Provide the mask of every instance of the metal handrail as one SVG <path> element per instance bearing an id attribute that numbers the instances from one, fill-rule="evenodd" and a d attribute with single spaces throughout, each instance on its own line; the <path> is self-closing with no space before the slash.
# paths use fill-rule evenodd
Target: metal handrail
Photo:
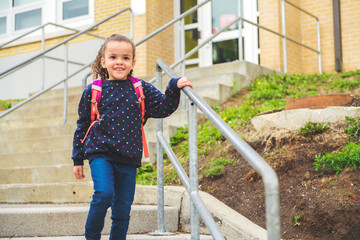
<path id="1" fill-rule="evenodd" d="M 132 9 L 128 7 L 114 14 L 95 24 L 75 34 L 70 37 L 51 47 L 39 53 L 34 56 L 29 58 L 18 64 L 0 73 L 0 78 L 4 76 L 4 75 L 12 72 L 24 66 L 29 64 L 38 58 L 53 50 L 62 45 L 67 43 L 77 37 L 91 30 L 109 20 L 113 18 L 126 11 L 130 11 L 131 13 L 131 19 L 132 17 Z M 133 30 L 132 21 L 131 22 L 131 35 Z"/>
<path id="2" fill-rule="evenodd" d="M 64 44 L 66 46 L 69 41 L 83 34 L 88 34 L 87 32 L 104 23 L 113 18 L 126 11 L 130 11 L 130 20 L 131 22 L 130 27 L 130 31 L 131 37 L 133 34 L 133 16 L 132 9 L 129 7 L 119 11 L 97 23 L 75 34 L 55 45 L 26 60 L 21 63 L 14 66 L 6 70 L 0 74 L 0 79 L 5 75 L 7 75 L 24 66 L 29 64 L 37 59 L 37 58 L 42 57 L 47 53 Z M 27 103 L 62 83 L 65 83 L 64 92 L 64 123 L 66 123 L 67 115 L 67 86 L 66 82 L 72 77 L 89 67 L 92 64 L 90 63 L 84 66 L 78 70 L 67 76 L 63 79 L 59 81 L 47 88 L 42 90 L 36 94 L 30 97 L 0 114 L 0 118 L 1 118 L 12 112 Z M 65 58 L 65 61 L 66 66 L 68 62 Z"/>
<path id="3" fill-rule="evenodd" d="M 179 21 L 183 19 L 187 16 L 195 11 L 207 3 L 211 1 L 212 0 L 204 0 L 204 1 L 193 7 L 188 10 L 180 15 L 169 22 L 165 24 L 145 37 L 134 44 L 136 47 L 146 41 L 150 39 L 166 29 L 174 24 Z M 91 73 L 91 71 L 88 71 L 90 72 L 84 74 L 82 83 L 82 85 L 84 89 L 87 84 L 87 79 Z M 152 80 L 155 81 L 155 78 Z"/>
<path id="4" fill-rule="evenodd" d="M 49 22 L 48 22 L 25 33 L 10 40 L 0 45 L 0 49 L 7 45 L 20 39 L 31 34 L 32 33 L 37 31 L 41 29 L 44 29 L 46 26 L 51 25 L 62 28 L 68 30 L 76 32 L 80 32 L 80 30 L 75 29 L 71 28 L 61 25 Z M 83 34 L 86 34 L 93 37 L 100 38 L 104 39 L 104 38 L 98 35 L 87 32 Z M 43 37 L 44 39 L 44 36 Z"/>
<path id="5" fill-rule="evenodd" d="M 283 38 L 292 42 L 308 49 L 315 52 L 315 53 L 319 54 L 319 71 L 321 74 L 321 50 L 319 46 L 317 50 L 309 46 L 295 40 L 287 36 L 277 32 L 271 29 L 258 24 L 246 19 L 241 16 L 239 16 L 223 28 L 214 34 L 210 36 L 195 47 L 192 49 L 181 58 L 170 66 L 170 68 L 174 68 L 185 61 L 186 59 L 190 57 L 194 54 L 202 47 L 218 36 L 220 34 L 227 30 L 234 24 L 240 21 L 243 21 L 262 29 L 270 32 Z M 156 81 L 156 77 L 154 77 L 148 81 L 148 82 L 152 83 Z M 309 14 L 312 16 L 313 16 L 313 15 L 298 7 L 296 7 Z M 318 40 L 318 44 L 320 47 L 320 40 Z M 284 65 L 284 69 L 287 69 L 286 65 Z M 319 19 L 314 16 L 314 17 L 318 20 Z M 292 5 L 297 6 L 295 5 L 291 3 Z M 319 31 L 318 32 L 318 37 L 319 35 Z M 286 61 L 283 63 L 286 64 Z M 318 29 L 319 30 L 319 26 Z"/>
<path id="6" fill-rule="evenodd" d="M 319 73 L 322 73 L 321 60 L 321 53 L 320 32 L 320 25 L 318 17 L 305 10 L 293 3 L 287 0 L 281 0 L 281 11 L 282 25 L 282 29 L 283 47 L 284 68 L 284 72 L 287 72 L 287 57 L 286 44 L 286 40 L 289 40 L 308 49 L 317 53 L 318 55 L 318 65 Z M 312 48 L 295 40 L 291 39 L 286 36 L 286 32 L 285 13 L 285 3 L 286 3 L 307 14 L 312 17 L 316 20 L 317 30 L 317 49 Z"/>
<path id="7" fill-rule="evenodd" d="M 257 154 L 246 142 L 239 137 L 234 130 L 230 128 L 222 118 L 201 98 L 189 87 L 185 87 L 181 90 L 189 97 L 190 103 L 189 108 L 195 104 L 214 125 L 230 142 L 234 147 L 242 156 L 262 177 L 264 181 L 266 201 L 266 223 L 269 240 L 280 240 L 280 211 L 279 188 L 279 184 L 277 176 L 275 172 L 262 157 Z M 208 219 L 210 215 L 207 211 L 203 209 L 203 204 L 197 193 L 198 186 L 191 186 L 192 180 L 188 181 L 186 175 L 167 142 L 164 139 L 161 129 L 157 129 L 157 133 L 158 141 L 169 156 L 171 161 L 175 163 L 174 166 L 191 198 L 192 202 L 195 206 L 212 235 L 215 239 L 223 239 L 223 235 L 219 235 L 217 227 L 213 219 Z M 157 79 L 161 78 L 163 70 L 170 78 L 176 78 L 178 77 L 168 65 L 160 59 L 157 62 Z M 189 117 L 189 139 L 196 139 L 196 127 L 190 127 L 194 123 L 191 119 L 196 119 L 196 109 L 191 111 L 189 109 Z M 163 161 L 162 156 L 162 148 L 158 147 L 157 155 L 160 166 Z M 158 175 L 163 176 L 163 168 L 158 166 Z M 163 187 L 158 183 L 158 192 L 163 191 Z M 190 151 L 189 160 L 192 161 L 192 154 Z M 189 162 L 189 165 L 197 165 L 197 163 Z M 157 123 L 160 127 L 162 123 Z M 163 120 L 158 119 L 159 122 Z"/>

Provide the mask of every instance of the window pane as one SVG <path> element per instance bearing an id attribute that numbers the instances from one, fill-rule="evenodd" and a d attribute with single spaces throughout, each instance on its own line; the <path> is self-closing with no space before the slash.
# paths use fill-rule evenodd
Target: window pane
<path id="1" fill-rule="evenodd" d="M 6 33 L 6 26 L 7 20 L 6 22 L 6 17 L 2 17 L 1 19 L 0 17 L 0 34 L 2 34 Z"/>
<path id="2" fill-rule="evenodd" d="M 238 60 L 238 55 L 239 57 L 238 50 L 238 39 L 232 39 L 234 40 L 230 40 L 218 42 L 214 42 L 213 45 L 213 62 L 214 64 L 233 61 Z"/>
<path id="3" fill-rule="evenodd" d="M 226 4 L 224 4 L 224 1 L 217 0 L 213 0 L 215 1 L 212 1 L 212 32 L 215 33 L 219 31 L 219 30 L 223 28 L 238 17 L 238 0 L 232 0 L 226 1 Z M 237 29 L 237 23 L 231 26 L 230 26 L 229 30 L 233 29 Z"/>
<path id="4" fill-rule="evenodd" d="M 10 1 L 8 0 L 0 0 L 0 10 L 5 10 L 9 9 L 10 5 Z"/>
<path id="5" fill-rule="evenodd" d="M 185 33 L 185 43 L 186 41 L 185 48 L 185 53 L 187 53 L 192 50 L 192 49 L 198 45 L 198 31 L 197 29 L 193 29 L 191 30 L 186 30 Z M 198 58 L 198 51 L 191 56 L 187 59 L 191 59 Z"/>
<path id="6" fill-rule="evenodd" d="M 15 30 L 19 30 L 35 26 L 40 26 L 42 21 L 41 18 L 42 20 L 41 14 L 42 12 L 41 7 L 40 9 L 36 9 L 31 11 L 20 13 L 15 15 Z"/>
<path id="7" fill-rule="evenodd" d="M 63 5 L 63 20 L 80 16 L 87 15 L 89 12 L 89 5 L 88 0 L 71 0 L 73 1 L 64 2 Z"/>
<path id="8" fill-rule="evenodd" d="M 39 2 L 39 0 L 13 0 L 13 7 L 19 6 L 35 2 Z"/>
<path id="9" fill-rule="evenodd" d="M 183 13 L 193 7 L 197 5 L 197 0 L 182 0 L 181 3 L 181 13 Z M 197 12 L 198 11 L 196 11 L 191 14 L 185 17 L 185 24 L 189 24 L 196 23 L 198 22 L 197 17 L 198 19 Z"/>

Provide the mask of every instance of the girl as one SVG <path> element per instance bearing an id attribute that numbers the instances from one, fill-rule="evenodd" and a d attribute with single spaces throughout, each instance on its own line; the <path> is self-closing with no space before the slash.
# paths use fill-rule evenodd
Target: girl
<path id="1" fill-rule="evenodd" d="M 142 150 L 142 137 L 140 111 L 135 90 L 131 82 L 128 78 L 132 76 L 133 69 L 135 65 L 135 47 L 132 41 L 124 36 L 115 34 L 106 39 L 92 65 L 93 77 L 105 79 L 102 84 L 102 94 L 99 106 L 99 115 L 103 117 L 100 122 L 94 124 L 84 142 L 81 142 L 90 126 L 91 83 L 84 91 L 79 104 L 77 126 L 74 136 L 72 159 L 74 163 L 73 171 L 76 179 L 84 179 L 83 166 L 84 159 L 88 159 L 94 186 L 94 191 L 85 227 L 85 239 L 100 240 L 107 208 L 112 207 L 112 224 L 110 236 L 110 240 L 125 240 L 130 218 L 130 212 L 134 197 L 136 177 L 136 168 L 141 166 Z M 186 77 L 178 79 L 171 79 L 164 94 L 147 82 L 141 80 L 145 97 L 145 118 L 163 118 L 169 116 L 177 109 L 180 95 L 180 89 L 186 86 L 193 87 Z"/>

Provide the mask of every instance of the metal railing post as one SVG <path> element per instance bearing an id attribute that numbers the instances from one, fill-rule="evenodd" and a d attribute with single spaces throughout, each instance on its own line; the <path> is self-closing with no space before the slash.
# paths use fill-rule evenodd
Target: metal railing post
<path id="1" fill-rule="evenodd" d="M 286 39 L 286 31 L 285 14 L 285 0 L 281 0 L 281 12 L 282 26 L 283 44 L 283 57 L 284 71 L 286 74 L 287 70 L 287 56 Z"/>
<path id="2" fill-rule="evenodd" d="M 242 34 L 243 36 L 242 31 L 242 29 L 243 21 L 240 19 L 238 27 L 239 27 L 239 37 L 238 41 L 239 47 L 238 46 L 239 50 L 239 59 L 241 62 L 244 58 L 243 53 L 243 44 L 242 37 L 243 39 Z M 241 18 L 244 17 L 243 16 L 243 0 L 240 0 L 240 6 L 238 8 L 239 14 Z"/>
<path id="3" fill-rule="evenodd" d="M 319 19 L 315 19 L 317 20 L 317 41 L 318 57 L 318 65 L 320 75 L 322 72 L 322 68 L 321 64 L 322 66 L 321 55 L 321 50 L 320 35 L 320 26 Z"/>
<path id="4" fill-rule="evenodd" d="M 183 59 L 185 55 L 185 28 L 184 30 L 185 23 L 183 18 L 180 22 L 180 51 L 181 59 Z M 186 108 L 186 98 L 183 93 L 182 91 L 181 93 L 182 109 L 185 110 Z M 185 61 L 182 61 L 181 68 L 181 75 L 184 76 L 185 76 L 185 72 L 186 68 Z"/>
<path id="5" fill-rule="evenodd" d="M 133 18 L 134 20 L 134 15 L 132 10 L 130 7 L 130 37 L 131 35 L 130 39 L 133 40 L 134 34 L 134 25 L 133 20 L 134 22 Z"/>
<path id="6" fill-rule="evenodd" d="M 42 59 L 42 85 L 41 89 L 43 90 L 45 87 L 45 57 L 43 54 Z M 44 28 L 46 27 L 42 27 L 42 37 L 41 41 L 42 51 L 46 50 L 45 49 L 45 30 Z"/>
<path id="7" fill-rule="evenodd" d="M 163 235 L 171 235 L 173 234 L 165 230 L 164 203 L 164 172 L 163 153 L 163 149 L 158 137 L 156 142 L 157 152 L 157 205 L 158 209 L 157 214 L 157 221 L 158 229 L 155 231 L 148 234 L 156 236 Z M 156 86 L 160 91 L 162 88 L 162 71 L 160 67 L 156 66 Z M 162 135 L 163 131 L 163 120 L 160 118 L 156 120 L 156 133 Z"/>
<path id="8" fill-rule="evenodd" d="M 191 194 L 198 194 L 198 159 L 197 128 L 197 108 L 195 104 L 191 101 L 189 101 L 188 119 L 189 133 L 189 164 L 190 186 L 190 190 Z M 190 211 L 191 219 L 190 217 L 191 229 L 191 240 L 199 240 L 200 236 L 200 221 L 198 212 L 194 205 L 193 201 L 191 199 L 190 204 Z"/>
<path id="9" fill-rule="evenodd" d="M 64 48 L 64 56 L 65 62 L 64 60 L 65 78 L 66 79 L 64 82 L 64 97 L 63 120 L 64 125 L 67 121 L 67 109 L 68 91 L 68 43 L 65 43 Z"/>
<path id="10" fill-rule="evenodd" d="M 164 180 L 163 175 L 164 177 L 163 155 L 163 151 L 161 145 L 157 139 L 157 144 L 156 142 L 157 148 L 157 189 L 158 211 L 158 232 L 161 233 L 165 232 L 164 219 Z M 160 91 L 162 88 L 162 74 L 161 69 L 157 67 L 156 71 L 157 83 L 157 87 Z M 156 131 L 159 132 L 163 132 L 163 121 L 161 118 L 156 120 Z"/>

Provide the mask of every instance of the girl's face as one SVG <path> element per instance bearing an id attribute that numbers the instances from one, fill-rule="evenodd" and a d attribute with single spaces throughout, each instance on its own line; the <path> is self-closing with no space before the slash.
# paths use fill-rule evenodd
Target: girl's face
<path id="1" fill-rule="evenodd" d="M 135 61 L 133 58 L 133 49 L 131 44 L 127 42 L 123 41 L 109 41 L 106 46 L 103 59 L 101 57 L 101 63 L 102 67 L 107 69 L 109 76 L 109 80 L 126 80 L 128 75 L 135 65 Z"/>

